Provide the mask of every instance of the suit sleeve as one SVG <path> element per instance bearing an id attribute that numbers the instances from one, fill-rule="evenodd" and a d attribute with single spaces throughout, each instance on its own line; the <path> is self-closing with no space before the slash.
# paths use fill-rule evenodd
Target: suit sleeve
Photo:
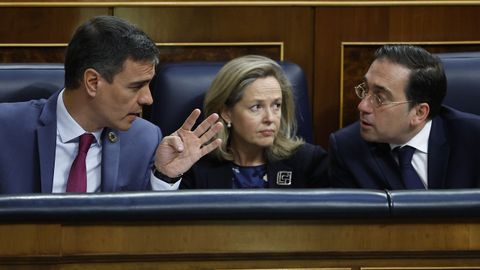
<path id="1" fill-rule="evenodd" d="M 307 175 L 306 176 L 308 180 L 307 186 L 313 188 L 323 188 L 328 187 L 328 156 L 326 151 L 321 147 L 317 145 L 307 145 L 307 149 L 310 149 L 308 155 L 305 155 L 305 157 L 309 157 L 306 163 L 308 166 L 306 170 Z"/>
<path id="2" fill-rule="evenodd" d="M 345 164 L 344 157 L 343 158 L 342 153 L 337 144 L 337 140 L 335 134 L 331 134 L 329 141 L 329 167 L 328 171 L 329 177 L 329 186 L 339 188 L 358 188 L 354 180 L 355 178 Z"/>
<path id="3" fill-rule="evenodd" d="M 196 188 L 195 181 L 195 173 L 194 171 L 196 166 L 198 166 L 199 165 L 195 164 L 182 176 L 182 178 L 179 189 L 194 189 Z"/>

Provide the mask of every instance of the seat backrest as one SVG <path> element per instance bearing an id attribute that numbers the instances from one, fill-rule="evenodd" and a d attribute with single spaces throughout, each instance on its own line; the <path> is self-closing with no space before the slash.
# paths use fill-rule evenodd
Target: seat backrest
<path id="1" fill-rule="evenodd" d="M 46 98 L 50 97 L 53 93 L 64 87 L 64 68 L 63 64 L 35 63 L 24 63 L 20 64 L 0 64 L 0 102 L 13 102 L 26 101 L 34 99 Z"/>
<path id="2" fill-rule="evenodd" d="M 448 53 L 438 54 L 438 55 L 443 63 L 447 79 L 447 93 L 443 103 L 454 108 L 462 111 L 480 115 L 480 52 L 462 52 L 458 53 Z"/>
<path id="3" fill-rule="evenodd" d="M 165 64 L 158 67 L 156 76 L 151 85 L 154 101 L 151 112 L 151 121 L 160 127 L 164 135 L 170 134 L 180 127 L 191 111 L 195 108 L 203 109 L 203 103 L 204 95 L 214 78 L 225 62 L 182 62 L 178 63 Z M 292 84 L 296 105 L 296 112 L 298 127 L 298 135 L 308 142 L 313 142 L 312 119 L 308 95 L 306 79 L 303 70 L 297 65 L 293 63 L 284 61 L 279 63 Z"/>

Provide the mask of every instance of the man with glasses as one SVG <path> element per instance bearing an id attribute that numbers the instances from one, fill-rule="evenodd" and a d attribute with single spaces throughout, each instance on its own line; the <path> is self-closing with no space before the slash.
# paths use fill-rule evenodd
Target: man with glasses
<path id="1" fill-rule="evenodd" d="M 375 51 L 375 59 L 366 74 L 362 83 L 355 87 L 355 91 L 360 100 L 358 105 L 359 121 L 330 135 L 330 174 L 331 186 L 336 187 L 383 189 L 431 189 L 480 187 L 480 117 L 462 112 L 441 105 L 446 92 L 446 77 L 440 60 L 422 48 L 409 45 L 386 45 Z"/>

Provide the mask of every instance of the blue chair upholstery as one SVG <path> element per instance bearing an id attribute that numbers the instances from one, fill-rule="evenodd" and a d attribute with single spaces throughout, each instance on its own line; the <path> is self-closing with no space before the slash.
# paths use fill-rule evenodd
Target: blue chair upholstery
<path id="1" fill-rule="evenodd" d="M 26 101 L 34 99 L 48 98 L 50 95 L 64 87 L 64 68 L 63 64 L 34 63 L 36 64 L 29 63 L 27 64 L 0 64 L 0 102 L 15 102 Z"/>
<path id="2" fill-rule="evenodd" d="M 463 217 L 476 218 L 480 217 L 480 189 L 457 189 L 455 190 L 432 190 L 422 191 L 408 190 L 388 191 L 389 195 L 389 200 L 391 204 L 391 216 L 399 218 L 426 218 L 453 217 L 458 218 Z"/>
<path id="3" fill-rule="evenodd" d="M 387 195 L 384 191 L 366 190 L 350 190 L 306 189 L 293 191 L 287 190 L 188 190 L 156 192 L 107 193 L 85 194 L 37 194 L 33 196 L 27 194 L 15 195 L 0 195 L 0 222 L 55 221 L 69 222 L 101 221 L 184 220 L 216 220 L 288 219 L 292 220 L 305 219 L 320 219 L 339 218 L 346 219 L 359 218 L 363 220 L 367 218 L 387 218 L 390 214 L 389 204 Z"/>
<path id="4" fill-rule="evenodd" d="M 444 100 L 444 104 L 462 111 L 480 115 L 480 106 L 478 105 L 480 101 L 480 52 L 462 52 L 458 53 L 448 53 L 438 54 L 444 65 L 447 81 L 447 93 Z"/>
<path id="5" fill-rule="evenodd" d="M 182 62 L 162 65 L 157 68 L 157 74 L 151 85 L 154 101 L 151 112 L 151 121 L 160 127 L 164 135 L 170 134 L 180 127 L 180 126 L 194 108 L 203 108 L 203 101 L 204 95 L 216 75 L 225 62 Z M 284 70 L 293 87 L 297 106 L 296 112 L 297 114 L 298 130 L 297 134 L 308 142 L 313 142 L 312 120 L 305 76 L 302 70 L 298 65 L 288 62 L 281 62 L 280 64 Z"/>
<path id="6" fill-rule="evenodd" d="M 299 220 L 358 219 L 364 221 L 368 219 L 397 219 L 402 220 L 480 218 L 480 189 L 430 190 L 425 191 L 405 190 L 392 191 L 357 189 L 316 189 L 274 190 L 187 190 L 156 192 L 133 192 L 82 194 L 67 193 L 59 194 L 38 194 L 0 195 L 0 222 L 53 222 L 128 221 L 214 220 L 265 220 L 278 219 Z"/>

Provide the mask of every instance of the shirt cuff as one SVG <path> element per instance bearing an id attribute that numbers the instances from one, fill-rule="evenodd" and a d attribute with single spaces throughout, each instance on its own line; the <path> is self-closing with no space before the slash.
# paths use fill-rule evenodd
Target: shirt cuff
<path id="1" fill-rule="evenodd" d="M 181 180 L 178 181 L 172 184 L 166 182 L 159 178 L 155 177 L 153 173 L 151 172 L 150 180 L 151 184 L 152 190 L 156 191 L 167 190 L 178 190 L 181 182 Z"/>

